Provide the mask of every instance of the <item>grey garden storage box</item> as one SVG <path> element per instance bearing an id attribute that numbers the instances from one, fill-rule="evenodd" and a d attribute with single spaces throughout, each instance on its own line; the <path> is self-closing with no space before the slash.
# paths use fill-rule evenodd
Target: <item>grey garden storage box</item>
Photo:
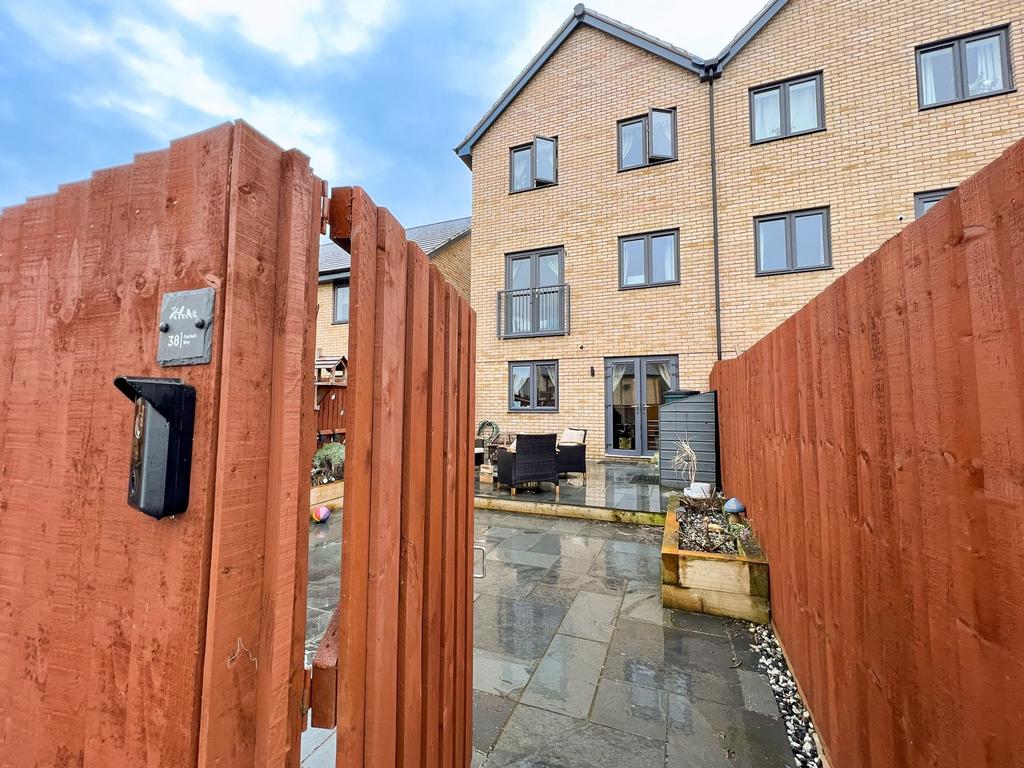
<path id="1" fill-rule="evenodd" d="M 679 397 L 671 397 L 676 393 L 669 393 L 660 409 L 659 422 L 660 444 L 660 480 L 663 487 L 684 488 L 689 484 L 689 477 L 672 467 L 679 441 L 687 440 L 698 457 L 698 469 L 696 481 L 714 484 L 716 488 L 720 487 L 719 478 L 717 412 L 717 396 L 715 391 Z"/>

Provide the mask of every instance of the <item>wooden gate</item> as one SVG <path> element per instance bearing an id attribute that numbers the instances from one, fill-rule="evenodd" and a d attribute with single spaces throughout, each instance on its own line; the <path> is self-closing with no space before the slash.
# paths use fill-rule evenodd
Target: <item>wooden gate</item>
<path id="1" fill-rule="evenodd" d="M 173 142 L 168 150 L 138 155 L 133 164 L 98 172 L 90 179 L 1 212 L 0 221 L 0 520 L 0 765 L 296 766 L 305 707 L 303 662 L 310 459 L 314 442 L 312 379 L 318 243 L 324 212 L 323 186 L 299 151 L 283 151 L 244 123 L 234 123 Z M 340 715 L 346 764 L 385 765 L 388 753 L 408 764 L 412 743 L 468 756 L 470 611 L 469 565 L 472 316 L 417 253 L 408 254 L 401 228 L 356 190 L 334 196 L 361 202 L 352 206 L 354 358 L 352 405 L 348 410 L 350 486 L 346 508 L 345 627 Z M 132 408 L 111 384 L 116 375 L 178 377 L 197 390 L 190 502 L 186 513 L 156 521 L 126 505 Z M 161 297 L 167 292 L 206 287 L 215 289 L 210 363 L 162 368 L 155 362 Z M 408 693 L 416 679 L 445 683 L 441 722 L 432 722 Z M 444 366 L 422 364 L 440 352 Z"/>

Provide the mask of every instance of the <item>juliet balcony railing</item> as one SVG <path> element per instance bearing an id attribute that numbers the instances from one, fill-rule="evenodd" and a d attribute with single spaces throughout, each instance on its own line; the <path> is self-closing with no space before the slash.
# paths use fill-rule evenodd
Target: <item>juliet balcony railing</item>
<path id="1" fill-rule="evenodd" d="M 561 335 L 567 335 L 570 330 L 570 286 L 565 284 L 543 287 L 498 291 L 496 302 L 496 317 L 497 337 L 501 339 Z"/>

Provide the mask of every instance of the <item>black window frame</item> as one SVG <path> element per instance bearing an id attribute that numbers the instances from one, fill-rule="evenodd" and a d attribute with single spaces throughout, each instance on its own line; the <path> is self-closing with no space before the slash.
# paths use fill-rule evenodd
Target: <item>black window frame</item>
<path id="1" fill-rule="evenodd" d="M 754 217 L 754 242 L 755 276 L 762 277 L 820 271 L 833 269 L 830 206 L 820 206 L 816 207 L 763 215 Z M 824 235 L 825 263 L 820 265 L 804 266 L 796 266 L 794 227 L 795 218 L 812 214 L 824 214 Z M 786 250 L 787 267 L 783 269 L 762 270 L 760 260 L 760 224 L 766 221 L 785 220 Z"/>
<path id="2" fill-rule="evenodd" d="M 755 145 L 822 132 L 826 130 L 823 78 L 823 71 L 817 71 L 764 84 L 750 88 L 748 92 L 748 107 L 750 144 Z M 817 89 L 817 107 L 818 127 L 793 132 L 790 127 L 791 117 L 789 106 L 789 87 L 805 82 L 815 82 Z M 757 138 L 754 105 L 756 95 L 773 90 L 779 90 L 780 126 L 782 132 L 777 136 Z"/>
<path id="3" fill-rule="evenodd" d="M 539 412 L 548 413 L 559 412 L 559 402 L 560 378 L 558 359 L 542 359 L 540 360 L 529 360 L 509 361 L 507 369 L 508 381 L 507 388 L 508 400 L 507 404 L 509 413 Z M 539 406 L 535 405 L 537 398 L 537 366 L 546 366 L 554 367 L 554 389 L 555 401 L 554 406 Z M 530 407 L 513 407 L 513 386 L 512 369 L 518 367 L 530 366 Z"/>
<path id="4" fill-rule="evenodd" d="M 509 148 L 509 194 L 516 194 L 556 186 L 558 182 L 558 168 L 559 144 L 557 136 L 549 136 L 535 135 L 532 141 L 514 146 Z M 538 141 L 551 141 L 553 145 L 553 171 L 554 181 L 538 180 L 536 164 Z M 514 167 L 514 156 L 517 151 L 529 150 L 530 154 L 530 177 L 531 185 L 520 189 L 515 188 Z"/>
<path id="5" fill-rule="evenodd" d="M 919 219 L 927 213 L 924 209 L 924 205 L 929 202 L 933 204 L 938 203 L 954 190 L 956 187 L 949 187 L 914 193 L 914 200 L 915 220 Z"/>
<path id="6" fill-rule="evenodd" d="M 1006 24 L 974 32 L 920 45 L 915 48 L 915 64 L 919 112 L 1015 92 L 1009 33 L 1010 24 Z M 968 95 L 965 49 L 967 43 L 990 37 L 999 37 L 1003 70 L 1004 88 L 999 90 L 975 95 Z M 939 50 L 952 47 L 955 79 L 954 84 L 955 95 L 953 99 L 929 104 L 925 104 L 923 96 L 923 83 L 921 68 L 921 58 L 923 54 Z"/>
<path id="7" fill-rule="evenodd" d="M 680 230 L 676 228 L 665 229 L 618 236 L 618 284 L 619 290 L 635 290 L 676 285 L 680 285 Z M 657 236 L 673 235 L 675 245 L 675 276 L 673 280 L 653 282 L 649 280 L 652 273 L 652 239 Z M 644 239 L 644 270 L 645 282 L 637 285 L 624 285 L 623 252 L 623 243 L 634 240 Z"/>
<path id="8" fill-rule="evenodd" d="M 332 283 L 332 325 L 341 325 L 348 324 L 350 320 L 351 304 L 350 282 L 348 278 L 343 278 Z M 338 319 L 338 309 L 339 305 L 338 298 L 338 291 L 343 288 L 349 291 L 348 314 L 344 319 Z"/>
<path id="9" fill-rule="evenodd" d="M 672 162 L 678 159 L 678 120 L 677 107 L 672 107 L 653 107 L 648 109 L 647 113 L 618 120 L 616 124 L 616 158 L 618 173 Z M 651 124 L 655 112 L 672 113 L 672 156 L 653 155 Z M 642 134 L 641 145 L 646 161 L 637 165 L 622 166 L 622 148 L 621 133 L 624 126 L 639 122 L 642 126 Z"/>

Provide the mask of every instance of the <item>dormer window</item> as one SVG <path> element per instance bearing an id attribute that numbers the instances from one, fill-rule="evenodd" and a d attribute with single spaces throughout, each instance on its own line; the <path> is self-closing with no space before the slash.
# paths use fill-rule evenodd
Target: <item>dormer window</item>
<path id="1" fill-rule="evenodd" d="M 676 159 L 677 152 L 676 129 L 676 110 L 651 108 L 647 114 L 622 120 L 618 124 L 618 167 L 620 171 L 651 165 Z"/>
<path id="2" fill-rule="evenodd" d="M 557 180 L 557 137 L 536 136 L 531 143 L 510 148 L 510 192 L 519 192 L 555 184 Z"/>

